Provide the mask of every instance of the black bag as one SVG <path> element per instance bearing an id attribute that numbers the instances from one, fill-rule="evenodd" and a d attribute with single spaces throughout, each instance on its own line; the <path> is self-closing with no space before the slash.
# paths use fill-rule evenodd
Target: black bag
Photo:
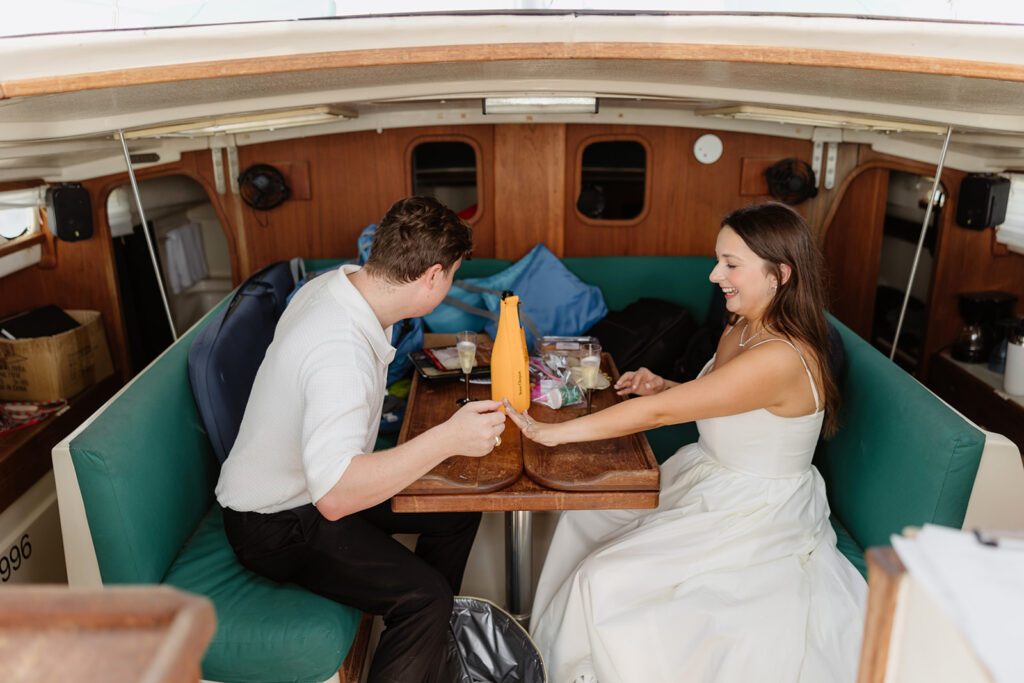
<path id="1" fill-rule="evenodd" d="M 644 367 L 665 378 L 679 381 L 677 361 L 683 356 L 689 342 L 698 329 L 698 325 L 686 308 L 678 304 L 660 299 L 644 297 L 617 311 L 611 311 L 601 320 L 588 330 L 585 334 L 597 337 L 603 349 L 612 356 L 620 373 Z"/>

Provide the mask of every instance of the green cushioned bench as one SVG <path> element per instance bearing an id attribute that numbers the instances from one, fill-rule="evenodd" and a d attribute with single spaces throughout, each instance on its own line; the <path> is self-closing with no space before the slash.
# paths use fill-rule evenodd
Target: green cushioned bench
<path id="1" fill-rule="evenodd" d="M 170 348 L 53 451 L 54 465 L 70 585 L 81 586 L 130 583 L 166 583 L 208 597 L 215 606 L 219 626 L 201 664 L 204 679 L 228 682 L 324 681 L 336 674 L 355 636 L 361 614 L 291 585 L 279 585 L 252 574 L 238 564 L 224 534 L 220 510 L 212 497 L 218 468 L 193 400 L 187 372 L 188 345 L 213 312 Z M 840 324 L 848 360 L 842 383 L 843 409 L 839 434 L 823 444 L 816 460 L 827 482 L 840 548 L 863 572 L 863 548 L 884 543 L 905 526 L 933 522 L 950 525 L 980 523 L 999 528 L 1024 528 L 1024 473 L 1017 450 L 1004 437 L 980 431 Z M 565 258 L 566 267 L 601 289 L 610 308 L 617 309 L 642 296 L 666 298 L 688 306 L 698 320 L 706 315 L 714 286 L 706 279 L 714 262 L 707 257 L 630 257 Z M 662 462 L 680 446 L 697 438 L 693 424 L 665 427 L 647 434 L 657 456 Z M 487 276 L 511 264 L 501 259 L 474 259 L 463 264 L 457 277 Z M 306 266 L 315 270 L 333 262 L 309 261 Z"/>
<path id="2" fill-rule="evenodd" d="M 217 629 L 202 661 L 203 679 L 228 683 L 282 682 L 319 683 L 337 675 L 360 625 L 361 613 L 290 584 L 276 584 L 241 567 L 224 533 L 222 512 L 212 496 L 217 477 L 217 463 L 194 402 L 187 372 L 188 347 L 201 326 L 215 310 L 158 358 L 84 425 L 53 450 L 70 584 L 74 585 L 167 583 L 211 599 L 217 615 Z"/>

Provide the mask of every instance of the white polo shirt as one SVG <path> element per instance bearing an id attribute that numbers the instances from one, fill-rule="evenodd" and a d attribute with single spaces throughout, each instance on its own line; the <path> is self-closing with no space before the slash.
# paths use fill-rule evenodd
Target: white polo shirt
<path id="1" fill-rule="evenodd" d="M 221 470 L 215 494 L 220 505 L 239 511 L 276 512 L 318 501 L 338 482 L 355 455 L 373 451 L 382 412 L 387 367 L 396 352 L 390 343 L 392 328 L 383 329 L 369 305 L 347 278 L 360 267 L 348 265 L 309 281 L 294 296 L 278 322 L 274 336 L 256 376 L 237 438 Z"/>

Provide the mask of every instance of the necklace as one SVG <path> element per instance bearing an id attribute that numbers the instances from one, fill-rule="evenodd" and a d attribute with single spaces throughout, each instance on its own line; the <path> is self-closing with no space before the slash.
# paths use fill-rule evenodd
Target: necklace
<path id="1" fill-rule="evenodd" d="M 741 332 L 740 339 L 738 345 L 740 348 L 744 348 L 752 341 L 762 334 L 768 328 L 763 327 L 757 332 L 750 337 L 745 340 L 743 340 L 749 326 L 749 320 Z"/>

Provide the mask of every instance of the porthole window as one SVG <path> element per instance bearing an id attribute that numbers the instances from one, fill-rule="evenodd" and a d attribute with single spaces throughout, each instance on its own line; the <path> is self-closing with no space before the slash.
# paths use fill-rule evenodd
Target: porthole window
<path id="1" fill-rule="evenodd" d="M 413 194 L 433 196 L 464 218 L 468 219 L 476 215 L 478 204 L 477 171 L 477 160 L 474 148 L 469 143 L 458 141 L 432 141 L 418 144 L 414 149 L 412 155 L 412 182 Z"/>
<path id="2" fill-rule="evenodd" d="M 576 204 L 578 212 L 589 219 L 614 221 L 629 220 L 638 217 L 644 210 L 646 187 L 647 150 L 642 143 L 632 140 L 613 140 L 590 143 L 583 151 L 578 195 Z"/>

